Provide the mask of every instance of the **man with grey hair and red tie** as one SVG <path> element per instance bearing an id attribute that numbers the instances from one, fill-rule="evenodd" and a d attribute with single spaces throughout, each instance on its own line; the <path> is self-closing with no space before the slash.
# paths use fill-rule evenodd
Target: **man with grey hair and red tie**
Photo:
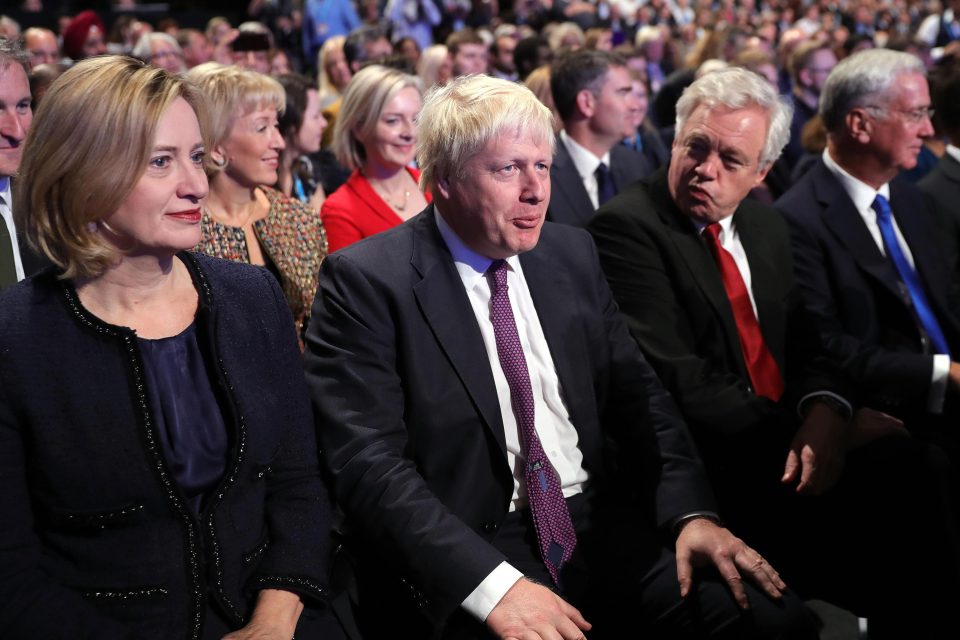
<path id="1" fill-rule="evenodd" d="M 803 608 L 767 560 L 722 526 L 699 460 L 679 413 L 629 334 L 600 271 L 592 241 L 581 229 L 545 222 L 554 139 L 551 114 L 526 87 L 488 76 L 463 77 L 428 94 L 420 115 L 418 141 L 422 185 L 433 194 L 433 204 L 408 223 L 331 255 L 324 263 L 306 344 L 305 362 L 323 455 L 338 503 L 345 513 L 344 550 L 356 582 L 354 609 L 365 637 L 455 638 L 559 638 L 652 637 L 673 638 L 816 637 Z"/>

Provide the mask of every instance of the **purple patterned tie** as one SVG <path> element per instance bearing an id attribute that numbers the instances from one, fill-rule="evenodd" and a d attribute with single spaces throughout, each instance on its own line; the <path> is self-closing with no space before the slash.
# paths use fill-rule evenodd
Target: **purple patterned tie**
<path id="1" fill-rule="evenodd" d="M 577 543 L 576 535 L 558 477 L 544 451 L 535 429 L 533 393 L 527 366 L 509 299 L 507 280 L 507 263 L 503 260 L 495 260 L 486 272 L 491 288 L 491 314 L 500 365 L 510 387 L 512 407 L 517 421 L 522 455 L 526 459 L 525 479 L 531 512 L 543 560 L 555 583 L 559 585 L 559 574 L 562 567 L 570 558 Z"/>

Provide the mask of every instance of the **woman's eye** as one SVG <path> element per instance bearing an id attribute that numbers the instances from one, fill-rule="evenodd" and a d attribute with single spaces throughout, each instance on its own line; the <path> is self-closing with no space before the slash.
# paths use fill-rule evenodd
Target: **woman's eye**
<path id="1" fill-rule="evenodd" d="M 162 169 L 167 167 L 170 162 L 169 156 L 162 156 L 151 159 L 150 164 L 153 167 Z"/>

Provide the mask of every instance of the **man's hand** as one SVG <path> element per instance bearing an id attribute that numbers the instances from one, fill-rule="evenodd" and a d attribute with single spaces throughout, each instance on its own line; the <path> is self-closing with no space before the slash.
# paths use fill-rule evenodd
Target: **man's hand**
<path id="1" fill-rule="evenodd" d="M 743 610 L 750 607 L 743 585 L 743 576 L 749 578 L 773 599 L 779 600 L 786 586 L 775 569 L 758 553 L 726 529 L 705 518 L 696 518 L 684 523 L 676 542 L 676 556 L 678 580 L 680 584 L 680 595 L 685 598 L 691 590 L 694 567 L 701 567 L 710 564 L 714 565 L 731 590 L 736 601 Z"/>
<path id="2" fill-rule="evenodd" d="M 248 624 L 242 628 L 223 637 L 222 640 L 291 640 L 294 636 L 297 623 L 304 607 L 298 595 L 287 591 L 272 589 L 265 589 L 259 592 L 257 604 Z"/>
<path id="3" fill-rule="evenodd" d="M 820 495 L 834 486 L 840 478 L 845 460 L 847 445 L 847 426 L 842 416 L 824 403 L 814 403 L 794 437 L 788 453 L 781 482 L 787 484 L 797 482 L 796 491 L 801 494 L 810 495 Z"/>
<path id="4" fill-rule="evenodd" d="M 954 391 L 960 391 L 960 363 L 951 361 L 948 373 L 948 386 Z"/>
<path id="5" fill-rule="evenodd" d="M 583 617 L 580 612 L 549 589 L 521 577 L 511 588 L 489 614 L 485 623 L 495 635 L 502 640 L 533 640 L 539 638 L 546 640 L 559 637 L 565 640 L 584 640 L 584 632 L 592 627 Z"/>
<path id="6" fill-rule="evenodd" d="M 879 411 L 865 407 L 856 411 L 848 431 L 847 440 L 847 449 L 851 451 L 877 440 L 890 437 L 907 438 L 911 437 L 909 432 L 905 427 L 903 421 Z"/>

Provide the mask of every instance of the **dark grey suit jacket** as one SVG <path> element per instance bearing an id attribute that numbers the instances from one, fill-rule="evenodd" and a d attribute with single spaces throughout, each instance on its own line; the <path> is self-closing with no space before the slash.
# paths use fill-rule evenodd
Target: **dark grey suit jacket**
<path id="1" fill-rule="evenodd" d="M 332 473 L 335 497 L 346 513 L 348 547 L 357 553 L 362 585 L 396 585 L 397 595 L 377 597 L 372 614 L 442 623 L 505 557 L 491 543 L 508 512 L 513 486 L 495 383 L 479 327 L 452 258 L 437 229 L 432 205 L 411 221 L 334 253 L 324 261 L 307 342 L 305 361 L 326 466 Z M 629 452 L 631 481 L 621 484 L 639 504 L 654 505 L 643 512 L 653 527 L 696 509 L 711 509 L 714 503 L 687 431 L 674 404 L 630 336 L 601 273 L 592 240 L 581 230 L 545 223 L 538 246 L 519 257 L 551 353 L 594 493 L 610 495 L 617 451 Z"/>
<path id="2" fill-rule="evenodd" d="M 551 171 L 551 196 L 547 216 L 550 221 L 581 227 L 585 227 L 595 211 L 575 165 L 563 141 L 558 136 Z M 611 150 L 610 169 L 617 192 L 623 191 L 632 182 L 653 172 L 648 159 L 634 150 L 618 144 Z"/>

